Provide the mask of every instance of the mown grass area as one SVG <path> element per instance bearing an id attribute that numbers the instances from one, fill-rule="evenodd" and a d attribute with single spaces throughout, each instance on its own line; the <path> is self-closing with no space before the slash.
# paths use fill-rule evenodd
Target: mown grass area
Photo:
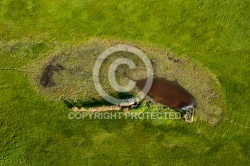
<path id="1" fill-rule="evenodd" d="M 214 126 L 198 120 L 193 124 L 188 124 L 180 120 L 171 121 L 164 124 L 158 124 L 154 121 L 124 120 L 68 120 L 68 108 L 61 102 L 52 101 L 38 94 L 29 80 L 29 73 L 12 70 L 0 70 L 0 126 L 0 165 L 114 165 L 231 165 L 248 165 L 250 156 L 249 137 L 249 107 L 249 64 L 250 60 L 249 39 L 249 1 L 183 1 L 179 0 L 163 1 L 143 0 L 117 2 L 108 0 L 102 1 L 82 1 L 78 0 L 70 1 L 59 0 L 53 1 L 40 0 L 36 1 L 14 0 L 10 1 L 4 0 L 0 2 L 0 21 L 1 57 L 0 68 L 19 68 L 30 65 L 35 59 L 44 57 L 61 46 L 60 43 L 73 44 L 82 43 L 92 37 L 129 41 L 140 44 L 151 45 L 156 48 L 169 49 L 176 55 L 190 58 L 200 66 L 209 69 L 219 80 L 226 98 L 226 107 L 223 111 L 223 117 L 227 119 Z M 25 40 L 30 44 L 7 48 L 6 42 L 21 43 Z"/>

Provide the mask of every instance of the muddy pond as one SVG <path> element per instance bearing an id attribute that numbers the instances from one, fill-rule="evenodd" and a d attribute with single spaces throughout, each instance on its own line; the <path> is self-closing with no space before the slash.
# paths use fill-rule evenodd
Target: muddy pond
<path id="1" fill-rule="evenodd" d="M 185 89 L 180 85 L 177 82 L 173 81 L 166 80 L 165 78 L 154 78 L 153 81 L 152 85 L 147 95 L 151 97 L 154 101 L 173 108 L 182 108 L 186 106 L 194 105 L 195 101 L 194 97 Z M 137 87 L 141 90 L 143 89 L 147 79 L 142 79 L 138 81 L 137 82 Z"/>

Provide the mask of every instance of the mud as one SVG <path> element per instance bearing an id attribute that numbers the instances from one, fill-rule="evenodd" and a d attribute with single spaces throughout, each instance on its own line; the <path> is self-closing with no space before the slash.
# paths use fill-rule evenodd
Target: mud
<path id="1" fill-rule="evenodd" d="M 54 83 L 53 78 L 54 73 L 64 69 L 64 67 L 59 64 L 55 65 L 54 67 L 54 65 L 50 65 L 46 66 L 46 67 L 43 72 L 42 77 L 40 79 L 40 84 L 44 87 L 50 87 L 55 85 L 55 81 Z"/>
<path id="2" fill-rule="evenodd" d="M 154 99 L 155 102 L 158 102 L 164 105 L 166 105 L 173 108 L 181 108 L 192 104 L 195 103 L 195 100 L 193 96 L 185 89 L 176 82 L 174 81 L 170 81 L 163 78 L 154 78 L 152 85 L 147 95 Z M 137 87 L 142 90 L 146 82 L 146 79 L 142 79 L 142 80 L 137 81 Z"/>

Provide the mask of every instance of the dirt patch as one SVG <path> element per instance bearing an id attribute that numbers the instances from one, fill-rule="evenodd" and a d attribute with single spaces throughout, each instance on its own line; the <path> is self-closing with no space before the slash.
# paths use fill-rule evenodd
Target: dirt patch
<path id="1" fill-rule="evenodd" d="M 58 70 L 62 70 L 65 68 L 62 65 L 58 64 L 54 66 L 55 65 L 48 64 L 50 65 L 47 65 L 43 72 L 43 73 L 40 80 L 40 84 L 44 87 L 50 87 L 55 85 L 55 81 L 54 83 L 53 78 L 54 73 L 60 71 Z"/>

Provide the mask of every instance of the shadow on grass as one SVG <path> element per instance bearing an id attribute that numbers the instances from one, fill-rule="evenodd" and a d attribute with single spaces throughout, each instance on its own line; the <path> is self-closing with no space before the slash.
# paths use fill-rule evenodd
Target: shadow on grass
<path id="1" fill-rule="evenodd" d="M 67 107 L 71 109 L 72 107 L 76 107 L 81 108 L 81 107 L 88 108 L 92 107 L 107 106 L 113 105 L 114 104 L 110 103 L 103 99 L 102 100 L 98 100 L 94 98 L 90 99 L 92 100 L 86 101 L 85 101 L 81 99 L 77 99 L 76 101 L 63 99 L 62 100 Z M 119 92 L 117 95 L 119 99 L 128 99 L 134 97 L 132 94 L 128 93 Z"/>

